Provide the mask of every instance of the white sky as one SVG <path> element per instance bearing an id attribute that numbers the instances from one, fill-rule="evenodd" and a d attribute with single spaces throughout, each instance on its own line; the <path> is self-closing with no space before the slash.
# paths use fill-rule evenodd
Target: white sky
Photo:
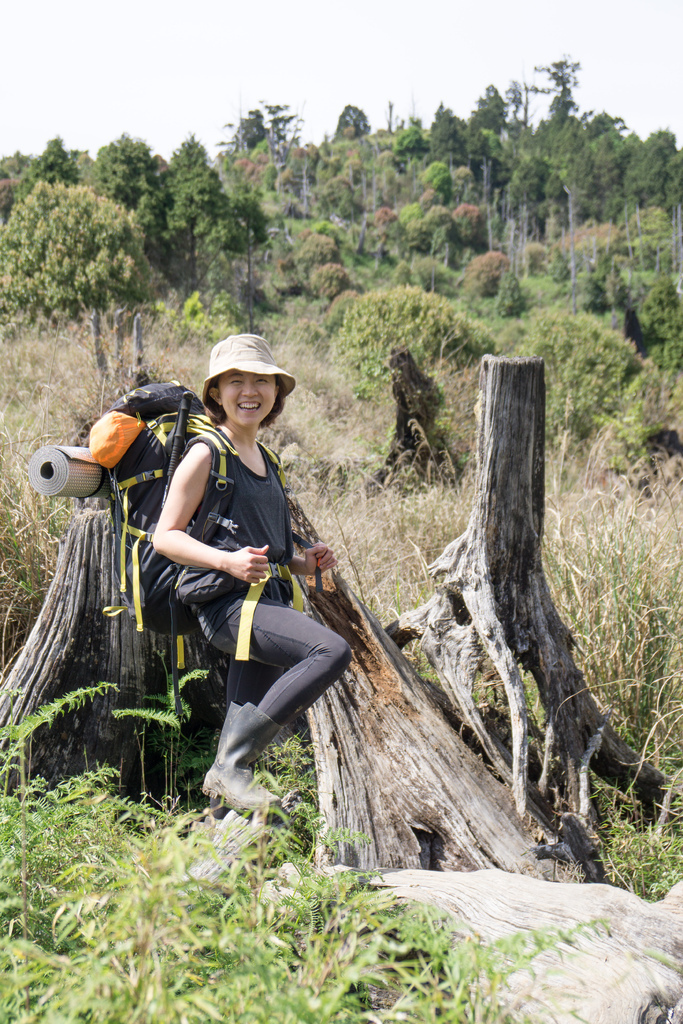
<path id="1" fill-rule="evenodd" d="M 581 112 L 606 110 L 644 138 L 659 128 L 670 128 L 683 146 L 682 80 L 680 51 L 683 25 L 682 0 L 574 0 L 560 5 L 556 0 L 488 0 L 484 3 L 438 0 L 423 5 L 412 0 L 346 0 L 345 4 L 308 0 L 202 0 L 195 6 L 184 0 L 122 0 L 106 4 L 91 0 L 36 0 L 4 4 L 0 48 L 4 99 L 0 119 L 0 154 L 41 152 L 49 139 L 60 134 L 68 148 L 96 150 L 124 133 L 141 138 L 166 158 L 193 132 L 212 154 L 226 134 L 221 127 L 260 102 L 285 104 L 304 116 L 303 141 L 320 142 L 326 132 L 331 134 L 347 102 L 364 109 L 373 128 L 385 127 L 388 100 L 392 100 L 397 117 L 421 116 L 427 128 L 440 101 L 465 119 L 490 83 L 504 95 L 511 79 L 534 80 L 534 65 L 551 63 L 566 55 L 582 64 L 576 96 Z M 534 108 L 537 122 L 548 103 L 539 96 Z"/>

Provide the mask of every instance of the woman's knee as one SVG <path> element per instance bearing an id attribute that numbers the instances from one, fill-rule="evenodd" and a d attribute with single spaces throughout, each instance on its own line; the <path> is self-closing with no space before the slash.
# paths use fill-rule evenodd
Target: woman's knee
<path id="1" fill-rule="evenodd" d="M 346 640 L 336 633 L 329 631 L 331 638 L 329 642 L 331 658 L 339 676 L 350 666 L 352 658 L 352 650 Z"/>

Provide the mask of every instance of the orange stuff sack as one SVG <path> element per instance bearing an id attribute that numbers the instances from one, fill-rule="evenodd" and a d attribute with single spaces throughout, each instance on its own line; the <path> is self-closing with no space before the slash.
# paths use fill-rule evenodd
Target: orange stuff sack
<path id="1" fill-rule="evenodd" d="M 106 414 L 94 424 L 90 432 L 89 447 L 92 455 L 96 462 L 106 468 L 110 469 L 116 466 L 138 436 L 146 427 L 146 423 L 138 418 L 119 411 L 113 411 Z"/>

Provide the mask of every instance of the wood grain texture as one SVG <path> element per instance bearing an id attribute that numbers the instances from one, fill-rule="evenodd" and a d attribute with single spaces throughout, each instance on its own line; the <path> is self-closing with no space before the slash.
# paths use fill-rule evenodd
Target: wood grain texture
<path id="1" fill-rule="evenodd" d="M 115 719 L 113 710 L 142 707 L 145 696 L 166 691 L 166 677 L 161 656 L 170 667 L 170 638 L 146 631 L 139 634 L 126 611 L 113 620 L 102 615 L 103 607 L 121 603 L 118 585 L 112 570 L 113 536 L 110 515 L 105 511 L 84 510 L 73 515 L 60 547 L 55 575 L 38 618 L 21 653 L 0 684 L 0 726 L 17 721 L 65 693 L 105 681 L 116 685 L 78 710 L 61 716 L 50 730 L 43 727 L 33 737 L 31 747 L 31 773 L 43 776 L 50 784 L 103 763 L 119 769 L 121 787 L 136 792 L 140 769 L 135 719 Z M 208 668 L 209 679 L 188 684 L 184 694 L 196 720 L 220 727 L 225 713 L 224 675 L 226 666 L 225 656 L 212 649 L 199 632 L 186 638 L 186 666 Z"/>
<path id="2" fill-rule="evenodd" d="M 469 872 L 381 871 L 381 883 L 403 898 L 439 907 L 466 924 L 487 940 L 542 929 L 564 934 L 555 947 L 539 954 L 533 961 L 533 976 L 527 972 L 512 975 L 511 984 L 531 1012 L 546 1024 L 569 1024 L 578 1020 L 594 1024 L 643 1024 L 644 1020 L 666 1022 L 666 1012 L 673 1009 L 683 997 L 683 882 L 679 882 L 665 900 L 650 905 L 631 893 L 609 886 L 551 882 L 494 870 Z"/>

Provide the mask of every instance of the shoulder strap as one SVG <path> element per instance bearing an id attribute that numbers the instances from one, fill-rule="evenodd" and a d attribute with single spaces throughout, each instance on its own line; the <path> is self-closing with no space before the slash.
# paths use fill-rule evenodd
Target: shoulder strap
<path id="1" fill-rule="evenodd" d="M 280 480 L 283 490 L 287 491 L 287 484 L 285 475 L 281 460 L 278 454 L 260 441 L 258 443 L 260 447 L 268 457 L 274 466 Z"/>

